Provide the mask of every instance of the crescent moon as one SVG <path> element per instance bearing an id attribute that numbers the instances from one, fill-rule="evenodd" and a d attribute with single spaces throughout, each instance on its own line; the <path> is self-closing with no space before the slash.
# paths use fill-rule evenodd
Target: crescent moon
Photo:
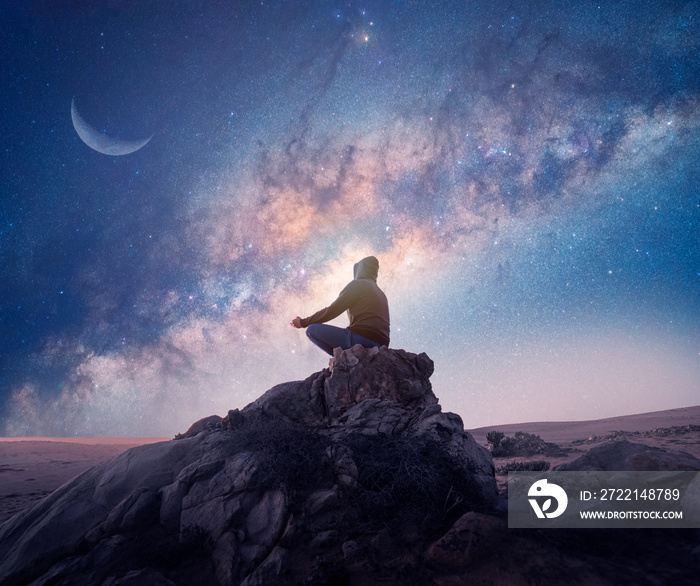
<path id="1" fill-rule="evenodd" d="M 148 143 L 154 134 L 145 139 L 133 141 L 121 140 L 113 138 L 91 126 L 82 118 L 77 109 L 73 97 L 71 105 L 71 119 L 76 132 L 82 141 L 88 146 L 94 150 L 103 154 L 113 156 L 118 156 L 130 154 L 140 149 Z"/>

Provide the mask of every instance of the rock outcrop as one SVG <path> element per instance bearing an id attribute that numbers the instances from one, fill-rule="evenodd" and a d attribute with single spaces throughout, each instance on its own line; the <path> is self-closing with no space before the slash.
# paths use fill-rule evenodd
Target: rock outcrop
<path id="1" fill-rule="evenodd" d="M 0 527 L 0 585 L 60 586 L 287 585 L 423 585 L 600 584 L 681 584 L 697 582 L 697 537 L 690 531 L 588 530 L 529 531 L 507 528 L 503 498 L 497 494 L 491 454 L 464 431 L 459 415 L 442 412 L 429 381 L 434 365 L 427 356 L 383 348 L 367 350 L 358 346 L 335 354 L 328 368 L 304 380 L 277 385 L 245 408 L 198 421 L 176 440 L 138 447 L 89 470 Z M 657 466 L 686 465 L 677 455 L 617 445 L 599 448 L 608 455 L 591 450 L 576 466 Z"/>
<path id="2" fill-rule="evenodd" d="M 669 451 L 626 440 L 614 440 L 602 444 L 591 449 L 585 454 L 571 461 L 553 468 L 554 471 L 695 471 L 700 471 L 700 460 L 689 454 L 677 451 Z"/>
<path id="3" fill-rule="evenodd" d="M 175 440 L 137 447 L 82 474 L 28 511 L 23 512 L 0 527 L 0 581 L 4 584 L 229 584 L 334 583 L 334 576 L 370 575 L 383 565 L 379 574 L 394 575 L 419 564 L 430 542 L 467 511 L 491 511 L 498 498 L 491 455 L 465 432 L 459 415 L 442 412 L 429 382 L 434 363 L 424 354 L 356 346 L 346 351 L 337 350 L 328 368 L 304 380 L 277 385 L 244 409 L 202 419 Z"/>

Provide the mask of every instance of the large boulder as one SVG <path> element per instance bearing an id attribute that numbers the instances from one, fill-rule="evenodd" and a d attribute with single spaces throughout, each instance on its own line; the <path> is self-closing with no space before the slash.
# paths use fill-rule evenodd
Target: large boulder
<path id="1" fill-rule="evenodd" d="M 430 543 L 426 533 L 445 531 L 467 511 L 489 512 L 498 500 L 491 455 L 464 430 L 460 416 L 442 412 L 429 381 L 434 363 L 424 354 L 357 346 L 335 353 L 328 368 L 302 381 L 279 384 L 242 410 L 232 410 L 224 417 L 212 416 L 197 422 L 175 440 L 137 447 L 82 474 L 33 507 L 0 526 L 0 584 L 79 584 L 90 585 L 145 584 L 273 584 L 301 570 L 299 583 L 332 581 L 333 571 L 357 576 L 369 571 L 365 554 L 380 542 L 384 550 L 411 557 L 416 565 Z"/>

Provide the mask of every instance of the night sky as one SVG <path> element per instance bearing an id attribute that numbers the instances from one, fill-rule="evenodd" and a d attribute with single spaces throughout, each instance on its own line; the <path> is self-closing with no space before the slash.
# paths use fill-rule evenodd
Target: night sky
<path id="1" fill-rule="evenodd" d="M 243 406 L 277 383 L 304 378 L 328 365 L 328 358 L 288 323 L 328 305 L 352 276 L 352 263 L 372 253 L 380 260 L 379 284 L 390 298 L 392 347 L 427 353 L 437 364 L 432 385 L 445 410 L 459 412 L 467 427 L 523 421 L 592 419 L 700 404 L 700 6 L 697 2 L 491 1 L 242 2 L 45 0 L 2 3 L 0 136 L 2 141 L 0 328 L 0 435 L 172 435 L 204 416 Z M 80 139 L 77 128 L 121 147 L 144 145 L 128 155 L 102 154 Z M 74 127 L 72 103 L 81 121 Z"/>

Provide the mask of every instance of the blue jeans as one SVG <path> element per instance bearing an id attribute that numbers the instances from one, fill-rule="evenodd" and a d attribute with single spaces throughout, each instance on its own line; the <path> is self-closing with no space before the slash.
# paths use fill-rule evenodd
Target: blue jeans
<path id="1" fill-rule="evenodd" d="M 373 341 L 359 335 L 351 332 L 349 328 L 341 328 L 325 324 L 310 324 L 306 329 L 306 335 L 314 344 L 332 356 L 333 354 L 333 349 L 339 347 L 343 349 L 347 349 L 357 344 L 359 344 L 367 348 L 376 347 L 380 347 L 383 345 Z"/>

